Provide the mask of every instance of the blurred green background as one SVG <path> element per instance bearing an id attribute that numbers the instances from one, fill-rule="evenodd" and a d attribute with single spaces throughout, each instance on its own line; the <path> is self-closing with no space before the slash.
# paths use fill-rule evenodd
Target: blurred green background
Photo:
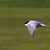
<path id="1" fill-rule="evenodd" d="M 50 28 L 48 27 L 40 27 L 36 29 L 35 36 L 33 37 L 29 35 L 27 28 L 22 26 L 23 23 L 29 20 L 34 20 L 39 21 L 45 24 L 50 25 L 50 0 L 0 0 L 0 50 L 50 50 Z"/>
<path id="2" fill-rule="evenodd" d="M 50 7 L 50 0 L 0 0 L 0 6 L 3 7 L 1 6 L 6 7 L 20 7 L 18 6 L 23 7 Z"/>

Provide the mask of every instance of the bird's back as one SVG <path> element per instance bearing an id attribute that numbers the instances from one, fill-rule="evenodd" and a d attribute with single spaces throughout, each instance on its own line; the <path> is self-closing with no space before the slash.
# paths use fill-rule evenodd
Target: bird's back
<path id="1" fill-rule="evenodd" d="M 35 21 L 30 21 L 29 23 L 33 26 L 37 27 L 40 23 L 41 22 Z"/>

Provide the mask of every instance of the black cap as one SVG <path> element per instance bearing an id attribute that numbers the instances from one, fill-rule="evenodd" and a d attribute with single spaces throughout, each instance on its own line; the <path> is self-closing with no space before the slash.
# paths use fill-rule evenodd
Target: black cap
<path id="1" fill-rule="evenodd" d="M 28 21 L 23 24 L 26 24 L 30 21 Z"/>

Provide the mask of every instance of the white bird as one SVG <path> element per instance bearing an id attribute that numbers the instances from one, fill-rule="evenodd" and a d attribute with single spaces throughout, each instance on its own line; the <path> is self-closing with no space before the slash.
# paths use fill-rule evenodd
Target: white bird
<path id="1" fill-rule="evenodd" d="M 37 27 L 44 27 L 49 25 L 46 25 L 37 21 L 36 21 L 30 20 L 32 21 L 28 21 L 23 24 L 25 27 L 26 25 L 31 36 L 34 36 L 35 30 Z"/>

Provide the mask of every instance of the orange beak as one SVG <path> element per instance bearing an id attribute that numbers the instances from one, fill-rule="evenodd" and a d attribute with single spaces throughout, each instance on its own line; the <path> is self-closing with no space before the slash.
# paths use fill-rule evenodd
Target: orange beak
<path id="1" fill-rule="evenodd" d="M 25 24 L 22 24 L 22 26 L 25 26 Z"/>

